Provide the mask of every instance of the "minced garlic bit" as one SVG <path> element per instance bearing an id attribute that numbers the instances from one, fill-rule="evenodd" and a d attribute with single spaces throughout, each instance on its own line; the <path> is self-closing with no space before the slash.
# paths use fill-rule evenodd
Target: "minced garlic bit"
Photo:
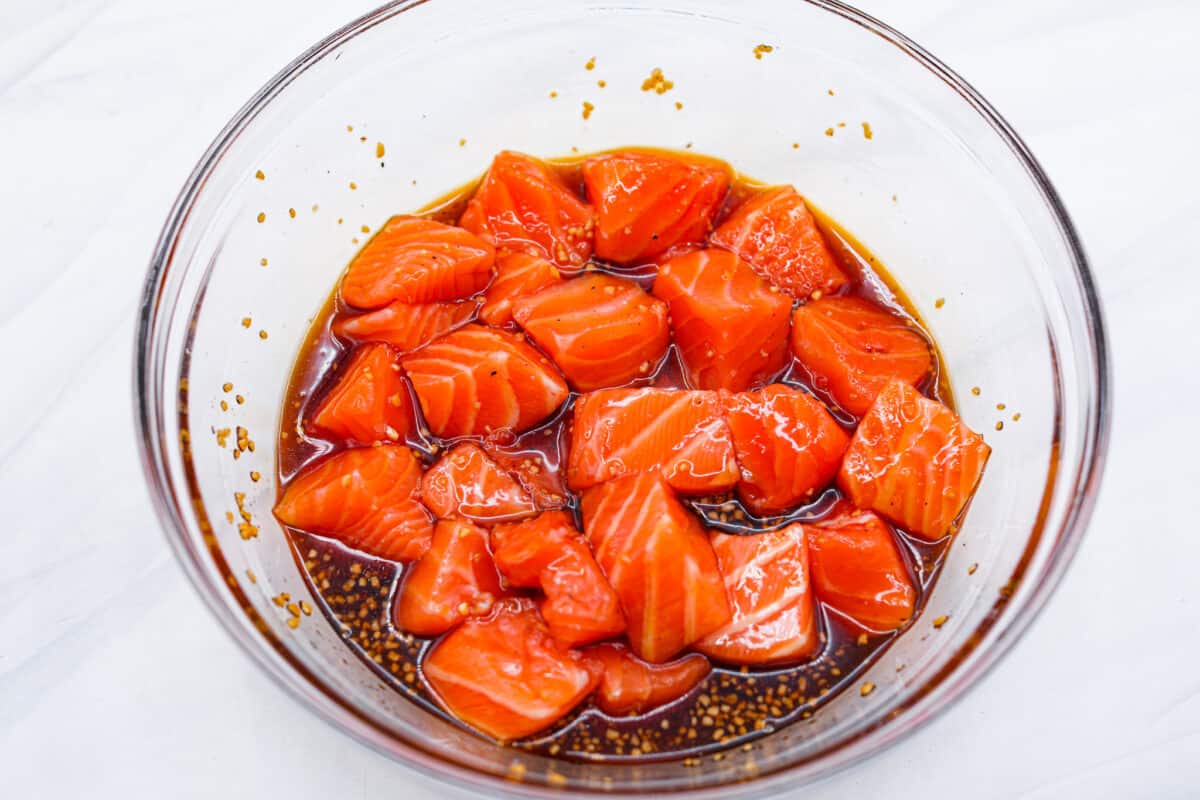
<path id="1" fill-rule="evenodd" d="M 800 145 L 797 141 L 792 143 L 792 148 L 795 149 L 799 149 Z"/>
<path id="2" fill-rule="evenodd" d="M 228 407 L 228 403 L 224 400 L 221 400 L 219 405 L 222 411 L 228 411 L 229 405 Z"/>
<path id="3" fill-rule="evenodd" d="M 1017 412 L 1012 415 L 1012 421 L 1019 421 L 1021 417 L 1021 412 Z"/>
<path id="4" fill-rule="evenodd" d="M 997 403 L 996 405 L 996 409 L 1000 411 L 1004 411 L 1006 408 L 1006 404 L 1002 403 Z"/>
<path id="5" fill-rule="evenodd" d="M 684 104 L 680 101 L 676 101 L 675 106 L 676 110 L 681 110 L 684 108 Z"/>
<path id="6" fill-rule="evenodd" d="M 596 57 L 592 56 L 585 64 L 585 69 L 589 71 L 594 70 L 596 62 Z"/>
<path id="7" fill-rule="evenodd" d="M 252 570 L 248 569 L 246 571 L 246 575 L 251 584 L 257 584 L 257 579 L 255 574 Z"/>
<path id="8" fill-rule="evenodd" d="M 969 566 L 967 571 L 968 575 L 973 575 L 977 571 L 978 567 L 978 563 L 974 563 Z"/>
<path id="9" fill-rule="evenodd" d="M 935 300 L 934 306 L 938 309 L 942 308 L 945 304 L 945 298 L 940 297 Z"/>
<path id="10" fill-rule="evenodd" d="M 837 127 L 840 128 L 845 128 L 846 126 L 846 122 L 842 121 L 838 121 L 840 122 L 836 123 Z"/>
<path id="11" fill-rule="evenodd" d="M 235 395 L 235 400 L 238 405 L 244 404 L 245 400 L 244 396 L 240 394 Z"/>
<path id="12" fill-rule="evenodd" d="M 604 88 L 607 86 L 607 82 L 605 80 L 601 79 L 597 81 L 597 86 L 600 88 Z"/>
<path id="13" fill-rule="evenodd" d="M 660 95 L 674 88 L 674 83 L 666 78 L 661 68 L 655 67 L 649 76 L 642 82 L 641 89 L 644 91 L 653 91 Z"/>
<path id="14" fill-rule="evenodd" d="M 465 138 L 460 138 L 458 141 L 458 145 L 459 147 L 463 147 L 467 144 L 467 139 Z"/>
<path id="15" fill-rule="evenodd" d="M 1004 425 L 1003 421 L 997 421 L 995 424 L 995 431 L 999 431 L 1003 430 Z"/>
<path id="16" fill-rule="evenodd" d="M 230 428 L 222 428 L 215 431 L 216 440 L 219 447 L 226 448 L 227 440 L 231 432 Z"/>
<path id="17" fill-rule="evenodd" d="M 353 125 L 347 124 L 346 127 L 347 132 L 353 132 L 354 128 Z"/>
<path id="18" fill-rule="evenodd" d="M 385 145 L 381 142 L 377 142 L 375 149 L 376 158 L 384 158 L 386 151 Z"/>
<path id="19" fill-rule="evenodd" d="M 257 216 L 257 222 L 261 224 L 265 222 L 266 216 L 265 212 L 260 212 Z"/>
<path id="20" fill-rule="evenodd" d="M 757 60 L 762 60 L 763 55 L 773 52 L 774 48 L 772 45 L 766 44 L 758 44 L 753 50 L 754 55 Z"/>
<path id="21" fill-rule="evenodd" d="M 260 330 L 259 333 L 259 338 L 263 340 L 265 340 L 268 338 L 268 334 L 266 330 Z"/>
<path id="22" fill-rule="evenodd" d="M 350 190 L 355 190 L 358 188 L 356 182 L 352 181 L 350 181 L 348 185 Z"/>
<path id="23" fill-rule="evenodd" d="M 554 99 L 558 97 L 558 92 L 554 90 L 550 90 L 549 95 L 550 99 Z"/>
<path id="24" fill-rule="evenodd" d="M 587 101 L 583 101 L 582 112 L 582 118 L 585 120 L 589 119 L 593 112 L 595 108 L 593 104 Z"/>
<path id="25" fill-rule="evenodd" d="M 942 615 L 935 618 L 932 622 L 933 627 L 936 629 L 940 629 L 949 619 L 949 615 Z"/>
<path id="26" fill-rule="evenodd" d="M 834 89 L 830 88 L 828 90 L 827 88 L 827 93 L 830 97 L 835 95 L 835 93 Z"/>
<path id="27" fill-rule="evenodd" d="M 292 219 L 296 218 L 296 212 L 295 208 L 289 208 L 288 211 L 289 215 Z"/>
<path id="28" fill-rule="evenodd" d="M 860 633 L 856 640 L 856 644 L 860 646 L 864 646 L 868 643 L 869 639 L 868 635 L 864 632 L 865 633 Z"/>
<path id="29" fill-rule="evenodd" d="M 246 328 L 250 328 L 252 324 L 252 320 L 249 316 L 242 318 L 241 323 L 242 327 Z"/>
<path id="30" fill-rule="evenodd" d="M 977 396 L 981 395 L 981 387 L 975 386 L 970 389 L 972 395 Z"/>
<path id="31" fill-rule="evenodd" d="M 234 492 L 234 498 L 241 520 L 238 524 L 238 528 L 239 534 L 243 540 L 247 540 L 257 537 L 259 528 L 252 524 L 252 517 L 249 511 L 245 507 L 245 501 L 246 495 L 242 492 Z M 287 602 L 287 594 L 282 594 L 277 598 L 273 598 L 277 605 L 281 606 Z M 279 598 L 283 598 L 281 603 Z M 239 433 L 243 429 L 239 429 Z"/>
<path id="32" fill-rule="evenodd" d="M 874 690 L 876 688 L 874 683 L 870 682 L 865 682 L 860 688 L 860 696 L 865 697 L 871 694 Z"/>
<path id="33" fill-rule="evenodd" d="M 228 393 L 232 391 L 234 387 L 233 383 L 227 382 L 222 385 L 222 392 Z"/>
<path id="34" fill-rule="evenodd" d="M 860 124 L 862 124 L 863 134 L 865 139 L 869 140 L 873 139 L 873 132 L 871 127 L 868 122 L 865 121 Z"/>
<path id="35" fill-rule="evenodd" d="M 258 180 L 265 180 L 265 173 L 260 169 L 255 172 L 255 178 Z"/>
<path id="36" fill-rule="evenodd" d="M 249 472 L 252 482 L 258 482 L 261 478 L 260 472 L 256 471 Z"/>
<path id="37" fill-rule="evenodd" d="M 826 131 L 824 132 L 826 136 L 832 137 L 835 133 L 834 128 L 830 127 L 824 130 Z"/>
<path id="38" fill-rule="evenodd" d="M 260 265 L 264 267 L 268 266 L 268 258 L 264 257 L 260 259 Z"/>
<path id="39" fill-rule="evenodd" d="M 365 234 L 370 232 L 370 227 L 366 225 L 362 225 L 361 228 L 361 232 Z"/>

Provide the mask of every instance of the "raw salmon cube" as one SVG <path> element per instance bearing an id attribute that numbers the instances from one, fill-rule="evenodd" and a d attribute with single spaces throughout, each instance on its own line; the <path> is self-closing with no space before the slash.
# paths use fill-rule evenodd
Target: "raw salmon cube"
<path id="1" fill-rule="evenodd" d="M 348 305 L 364 309 L 376 309 L 395 301 L 411 304 L 420 304 L 464 298 L 483 290 L 491 279 L 494 257 L 493 245 L 465 230 L 420 217 L 397 216 L 390 219 L 363 247 L 351 262 L 342 281 L 341 296 Z"/>
<path id="2" fill-rule="evenodd" d="M 847 278 L 835 260 L 802 197 L 790 185 L 766 190 L 743 203 L 713 233 L 711 244 L 734 252 L 747 262 L 761 275 L 784 292 L 797 299 L 805 299 L 817 292 L 827 294 L 837 291 L 847 283 Z"/>
<path id="3" fill-rule="evenodd" d="M 505 593 L 501 588 L 499 576 L 488 548 L 488 532 L 465 519 L 440 520 L 435 527 L 430 548 L 404 575 L 394 606 L 394 622 L 399 629 L 418 636 L 436 636 L 448 631 L 469 617 L 486 615 Z"/>
<path id="4" fill-rule="evenodd" d="M 575 389 L 583 392 L 621 385 L 650 377 L 666 354 L 670 339 L 666 304 L 648 294 L 633 282 L 601 273 L 592 273 L 518 299 L 513 306 L 513 317 L 533 341 L 547 353 Z"/>
<path id="5" fill-rule="evenodd" d="M 601 390 L 580 397 L 575 404 L 571 444 L 568 457 L 568 486 L 578 491 L 610 479 L 631 474 L 661 474 L 668 484 L 681 493 L 697 495 L 719 493 L 733 488 L 739 476 L 730 433 L 716 392 L 674 390 L 645 388 Z"/>
<path id="6" fill-rule="evenodd" d="M 626 617 L 630 646 L 639 657 L 659 664 L 674 657 L 692 643 L 728 623 L 731 611 L 713 549 L 697 518 L 686 510 L 658 474 L 642 474 L 615 479 L 585 492 L 582 499 L 584 526 L 596 559 L 621 602 Z"/>
<path id="7" fill-rule="evenodd" d="M 713 533 L 712 543 L 732 605 L 732 619 L 725 625 L 710 633 L 694 646 L 699 652 L 724 663 L 763 665 L 801 661 L 814 655 L 820 646 L 814 599 L 809 572 L 809 555 L 804 526 L 796 523 L 779 530 L 747 536 Z"/>
<path id="8" fill-rule="evenodd" d="M 472 300 L 450 302 L 413 304 L 396 301 L 378 310 L 349 317 L 339 317 L 333 326 L 334 333 L 343 338 L 358 342 L 383 342 L 393 347 L 398 353 L 403 354 L 416 350 L 442 335 L 465 325 L 474 318 L 479 305 Z"/>
<path id="9" fill-rule="evenodd" d="M 721 395 L 740 470 L 738 496 L 749 510 L 760 516 L 782 513 L 810 499 L 834 479 L 850 438 L 819 401 L 803 391 L 779 384 L 773 384 L 758 391 Z"/>
<path id="10" fill-rule="evenodd" d="M 835 296 L 822 298 L 799 307 L 794 313 L 791 340 L 792 350 L 816 390 L 850 413 L 861 417 L 870 407 L 879 391 L 895 378 L 917 387 L 933 370 L 933 358 L 930 346 L 925 338 L 902 318 L 865 299 Z"/>
<path id="11" fill-rule="evenodd" d="M 713 249 L 696 251 L 673 258 L 660 267 L 653 289 L 654 295 L 668 303 L 672 331 L 690 386 L 701 389 L 724 389 L 740 391 L 768 382 L 786 367 L 789 318 L 792 301 L 761 278 L 734 253 Z"/>
<path id="12" fill-rule="evenodd" d="M 456 718 L 501 742 L 523 738 L 548 728 L 582 702 L 593 690 L 601 677 L 601 665 L 555 642 L 531 600 L 513 598 L 500 601 L 488 617 L 469 619 L 434 646 L 422 663 L 422 671 L 441 705 Z"/>
<path id="13" fill-rule="evenodd" d="M 350 443 L 367 444 L 389 441 L 403 441 L 415 433 L 417 425 L 411 398 L 395 354 L 386 344 L 369 344 L 358 347 L 349 358 L 345 367 L 324 396 L 310 420 L 308 427 L 314 433 Z"/>
<path id="14" fill-rule="evenodd" d="M 875 511 L 914 534 L 930 541 L 946 535 L 969 501 L 983 473 L 991 448 L 947 407 L 923 396 L 906 382 L 892 381 L 881 391 L 859 425 L 846 452 L 838 476 L 838 485 L 857 507 Z"/>
<path id="15" fill-rule="evenodd" d="M 619 600 L 594 558 L 586 541 L 576 529 L 570 515 L 561 511 L 548 511 L 533 519 L 497 525 L 492 531 L 491 540 L 496 564 L 512 586 L 541 589 L 546 598 L 539 603 L 539 609 L 555 639 L 567 646 L 576 647 L 616 636 L 624 632 L 626 626 Z"/>
<path id="16" fill-rule="evenodd" d="M 635 151 L 625 151 L 592 158 L 584 162 L 583 171 L 588 194 L 596 210 L 595 254 L 600 258 L 622 264 L 645 262 L 680 244 L 703 243 L 711 232 L 713 219 L 720 209 L 730 182 L 729 168 L 720 162 Z"/>
<path id="17" fill-rule="evenodd" d="M 542 162 L 521 153 L 505 151 L 497 155 L 459 221 L 461 226 L 494 243 L 496 247 L 526 251 L 547 257 L 560 267 L 577 269 L 587 262 L 593 252 L 594 210 L 581 200 Z"/>
<path id="18" fill-rule="evenodd" d="M 325 458 L 304 470 L 286 485 L 274 510 L 275 516 L 285 525 L 321 535 L 334 537 L 350 547 L 378 557 L 404 562 L 419 558 L 429 547 L 433 526 L 430 514 L 419 500 L 421 464 L 407 447 L 391 445 L 346 450 Z"/>
<path id="19" fill-rule="evenodd" d="M 426 422 L 435 435 L 447 438 L 486 434 L 505 429 L 517 432 L 527 430 L 550 416 L 567 398 L 569 390 L 555 367 L 520 337 L 509 332 L 476 325 L 468 325 L 445 336 L 403 359 L 402 363 L 414 387 Z"/>
<path id="20" fill-rule="evenodd" d="M 690 654 L 664 664 L 652 664 L 639 658 L 623 645 L 607 643 L 590 647 L 583 652 L 586 657 L 603 665 L 603 673 L 594 697 L 596 704 L 604 713 L 615 717 L 643 714 L 673 702 L 688 693 L 711 672 L 711 664 L 700 654 Z"/>
<path id="21" fill-rule="evenodd" d="M 422 483 L 422 501 L 439 518 L 462 517 L 484 524 L 520 519 L 538 513 L 533 500 L 521 485 L 482 450 L 479 446 L 465 441 L 445 453 L 425 474 Z"/>
<path id="22" fill-rule="evenodd" d="M 913 579 L 890 527 L 874 513 L 846 508 L 833 516 L 807 527 L 813 587 L 817 597 L 828 606 L 840 612 L 867 630 L 885 632 L 899 629 L 913 616 L 917 595 Z"/>

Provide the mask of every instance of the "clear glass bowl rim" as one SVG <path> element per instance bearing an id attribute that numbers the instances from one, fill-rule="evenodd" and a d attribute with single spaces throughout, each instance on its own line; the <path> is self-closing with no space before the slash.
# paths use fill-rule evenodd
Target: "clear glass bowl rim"
<path id="1" fill-rule="evenodd" d="M 562 791 L 545 786 L 512 782 L 464 768 L 434 750 L 398 740 L 330 692 L 300 664 L 281 652 L 292 668 L 290 673 L 264 651 L 265 641 L 239 624 L 237 613 L 218 599 L 229 587 L 213 581 L 204 566 L 208 552 L 189 537 L 186 515 L 191 502 L 182 505 L 171 477 L 166 446 L 166 423 L 171 409 L 157 393 L 166 364 L 158 358 L 164 328 L 159 313 L 177 240 L 209 175 L 236 138 L 274 97 L 308 68 L 357 35 L 408 10 L 436 0 L 395 0 L 354 20 L 315 44 L 278 72 L 228 122 L 197 163 L 174 202 L 157 241 L 143 288 L 135 334 L 133 379 L 135 422 L 140 433 L 140 455 L 153 505 L 176 558 L 214 616 L 247 655 L 280 687 L 326 722 L 377 751 L 435 778 L 476 790 L 508 792 L 537 797 L 562 797 Z M 1098 291 L 1076 231 L 1056 190 L 1032 153 L 1006 120 L 964 79 L 901 32 L 838 0 L 801 0 L 807 4 L 839 16 L 894 45 L 953 90 L 983 118 L 1026 170 L 1054 219 L 1070 256 L 1083 307 L 1091 363 L 1083 440 L 1069 505 L 1057 531 L 1035 530 L 1032 542 L 1052 533 L 1055 543 L 1024 604 L 1007 603 L 1004 614 L 989 616 L 941 671 L 913 691 L 897 710 L 910 712 L 893 724 L 862 730 L 833 750 L 737 784 L 736 788 L 759 795 L 786 781 L 790 787 L 822 778 L 859 762 L 893 744 L 952 706 L 1005 656 L 1038 615 L 1064 575 L 1083 537 L 1100 487 L 1111 424 L 1111 397 L 1108 346 Z M 719 792 L 726 798 L 732 786 L 699 789 L 679 788 L 671 793 L 698 796 Z M 988 633 L 995 634 L 988 648 L 975 652 Z"/>

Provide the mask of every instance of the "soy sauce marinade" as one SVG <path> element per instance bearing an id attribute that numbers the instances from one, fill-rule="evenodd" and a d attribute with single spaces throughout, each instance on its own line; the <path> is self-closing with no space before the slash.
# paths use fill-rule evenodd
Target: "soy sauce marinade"
<path id="1" fill-rule="evenodd" d="M 745 743 L 811 715 L 856 680 L 901 632 L 864 635 L 818 601 L 822 646 L 816 658 L 794 667 L 750 670 L 715 666 L 712 673 L 679 702 L 638 717 L 612 719 L 587 703 L 546 732 L 511 746 L 563 758 L 617 760 L 695 757 Z M 429 711 L 461 725 L 439 708 L 419 675 L 418 663 L 431 642 L 394 629 L 391 619 L 392 599 L 406 568 L 347 548 L 335 541 L 288 528 L 297 558 L 327 618 L 344 631 L 349 647 L 387 683 Z M 321 400 L 329 379 L 353 345 L 332 335 L 332 324 L 339 316 L 356 313 L 341 303 L 336 288 L 316 317 L 297 358 L 285 399 L 279 442 L 278 479 L 282 487 L 307 464 L 340 448 L 338 444 L 315 438 L 300 425 Z M 814 209 L 820 232 L 851 281 L 844 293 L 862 296 L 901 313 L 924 332 L 918 316 L 896 282 L 852 235 Z M 754 519 L 733 495 L 685 500 L 713 531 L 749 535 L 797 521 L 815 521 L 829 514 L 841 496 L 832 486 L 806 504 L 779 518 Z M 543 469 L 565 469 L 565 451 L 575 392 L 563 407 L 539 427 L 495 443 L 510 453 L 534 460 Z M 930 544 L 897 528 L 901 548 L 918 591 L 914 620 L 918 617 L 941 567 L 951 537 Z M 454 225 L 479 182 L 472 182 L 428 207 L 422 215 Z M 921 392 L 953 408 L 953 399 L 935 341 L 926 332 L 935 365 Z M 649 385 L 686 389 L 674 344 Z M 715 226 L 763 185 L 736 175 Z M 654 279 L 654 266 L 617 266 L 593 260 L 591 268 L 630 278 L 649 289 Z M 583 198 L 582 157 L 551 165 L 567 185 Z M 428 467 L 446 447 L 422 426 L 421 440 L 409 442 Z M 794 366 L 776 381 L 815 393 L 800 369 Z M 567 504 L 581 530 L 578 497 L 568 496 Z M 834 408 L 829 409 L 850 432 L 855 421 Z"/>

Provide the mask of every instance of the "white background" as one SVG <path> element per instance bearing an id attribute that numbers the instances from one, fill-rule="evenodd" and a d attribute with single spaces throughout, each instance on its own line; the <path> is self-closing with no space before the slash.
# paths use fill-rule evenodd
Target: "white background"
<path id="1" fill-rule="evenodd" d="M 243 101 L 296 53 L 374 4 L 369 0 L 0 0 L 0 511 L 0 795 L 7 797 L 394 797 L 416 800 L 457 796 L 366 750 L 296 706 L 235 650 L 176 567 L 150 510 L 137 459 L 129 383 L 135 306 L 152 244 L 172 199 L 203 148 Z M 1200 398 L 1200 156 L 1200 1 L 1007 0 L 862 0 L 860 6 L 915 38 L 981 89 L 1026 139 L 1055 182 L 1083 235 L 1103 296 L 1112 343 L 1116 413 L 1107 473 L 1093 524 L 1073 567 L 1042 617 L 1000 668 L 950 712 L 884 755 L 795 797 L 1179 798 L 1200 796 L 1200 478 L 1196 404 Z"/>

